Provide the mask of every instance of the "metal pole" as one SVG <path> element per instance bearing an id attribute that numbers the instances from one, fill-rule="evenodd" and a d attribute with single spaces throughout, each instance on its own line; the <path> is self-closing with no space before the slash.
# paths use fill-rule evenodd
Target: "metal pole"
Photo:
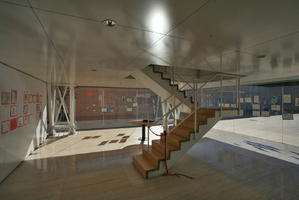
<path id="1" fill-rule="evenodd" d="M 220 94 L 221 98 L 220 104 L 221 102 L 220 107 L 220 117 L 222 117 L 222 113 L 223 101 L 223 77 L 221 74 L 220 79 L 220 87 L 221 95 Z"/>
<path id="2" fill-rule="evenodd" d="M 194 98 L 195 102 L 195 110 L 194 125 L 194 141 L 195 139 L 195 134 L 197 131 L 197 80 L 194 80 L 194 96 L 195 100 Z"/>
<path id="3" fill-rule="evenodd" d="M 75 95 L 74 86 L 70 86 L 70 96 L 69 94 L 70 102 L 70 125 L 72 133 L 75 133 L 76 132 L 75 119 Z"/>

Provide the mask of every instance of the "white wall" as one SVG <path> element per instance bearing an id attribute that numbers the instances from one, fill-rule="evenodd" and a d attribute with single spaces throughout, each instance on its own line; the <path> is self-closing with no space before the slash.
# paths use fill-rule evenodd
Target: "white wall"
<path id="1" fill-rule="evenodd" d="M 46 83 L 8 67 L 0 64 L 0 182 L 13 170 L 17 167 L 20 162 L 45 140 L 46 134 Z M 2 122 L 16 118 L 11 116 L 10 111 L 10 107 L 13 105 L 2 105 L 1 92 L 11 92 L 11 90 L 17 90 L 17 117 L 21 118 L 25 115 L 23 110 L 24 100 L 24 93 L 33 94 L 41 94 L 41 100 L 42 120 L 37 118 L 37 103 L 27 103 L 28 107 L 28 114 L 31 114 L 29 124 L 21 126 L 4 134 L 2 132 L 3 125 Z"/>

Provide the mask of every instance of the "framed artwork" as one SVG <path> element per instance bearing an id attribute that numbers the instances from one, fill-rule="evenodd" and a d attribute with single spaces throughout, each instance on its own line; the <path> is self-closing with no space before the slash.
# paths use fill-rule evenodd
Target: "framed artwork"
<path id="1" fill-rule="evenodd" d="M 283 95 L 283 103 L 291 103 L 291 95 L 290 94 L 287 94 Z"/>
<path id="2" fill-rule="evenodd" d="M 27 94 L 28 99 L 28 103 L 32 103 L 32 95 L 31 94 Z"/>
<path id="3" fill-rule="evenodd" d="M 37 95 L 31 95 L 32 97 L 32 103 L 37 103 Z"/>
<path id="4" fill-rule="evenodd" d="M 36 114 L 36 118 L 37 120 L 41 120 L 42 118 L 42 112 L 37 112 Z"/>
<path id="5" fill-rule="evenodd" d="M 17 90 L 11 90 L 11 104 L 17 104 Z"/>
<path id="6" fill-rule="evenodd" d="M 10 104 L 10 96 L 11 98 L 10 92 L 1 92 L 1 105 L 6 105 Z"/>
<path id="7" fill-rule="evenodd" d="M 10 110 L 10 116 L 13 117 L 17 116 L 17 105 L 11 105 Z"/>
<path id="8" fill-rule="evenodd" d="M 112 107 L 108 107 L 107 112 L 114 112 L 114 108 Z"/>
<path id="9" fill-rule="evenodd" d="M 102 107 L 101 110 L 101 112 L 107 112 L 107 108 L 106 107 Z"/>
<path id="10" fill-rule="evenodd" d="M 9 132 L 10 130 L 10 120 L 6 120 L 8 121 L 2 121 L 1 124 L 1 134 L 5 134 Z"/>
<path id="11" fill-rule="evenodd" d="M 23 108 L 23 114 L 28 114 L 29 110 L 29 106 L 28 105 L 24 105 Z"/>
<path id="12" fill-rule="evenodd" d="M 36 111 L 38 112 L 42 111 L 42 107 L 41 104 L 36 104 Z"/>
<path id="13" fill-rule="evenodd" d="M 19 128 L 23 126 L 23 117 L 19 117 L 17 120 L 17 127 Z"/>
<path id="14" fill-rule="evenodd" d="M 24 126 L 29 124 L 30 122 L 30 115 L 26 115 L 24 116 L 23 117 L 23 124 Z"/>
<path id="15" fill-rule="evenodd" d="M 260 104 L 252 104 L 252 109 L 255 110 L 260 110 Z"/>
<path id="16" fill-rule="evenodd" d="M 295 106 L 299 106 L 299 98 L 295 98 Z"/>
<path id="17" fill-rule="evenodd" d="M 259 96 L 254 96 L 254 103 L 259 103 L 260 99 L 259 101 Z"/>

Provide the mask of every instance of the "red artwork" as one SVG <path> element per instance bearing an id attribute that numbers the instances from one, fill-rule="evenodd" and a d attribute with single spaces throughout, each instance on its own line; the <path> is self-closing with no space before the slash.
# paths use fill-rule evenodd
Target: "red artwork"
<path id="1" fill-rule="evenodd" d="M 11 119 L 10 122 L 10 129 L 11 131 L 17 129 L 18 125 L 18 118 L 13 118 L 15 119 Z"/>

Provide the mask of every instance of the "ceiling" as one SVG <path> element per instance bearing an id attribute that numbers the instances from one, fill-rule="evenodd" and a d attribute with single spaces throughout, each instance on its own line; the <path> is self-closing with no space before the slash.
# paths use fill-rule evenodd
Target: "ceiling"
<path id="1" fill-rule="evenodd" d="M 292 0 L 175 0 L 52 0 L 0 0 L 0 62 L 18 69 L 48 82 L 71 84 L 82 86 L 143 87 L 133 79 L 124 79 L 130 74 L 151 64 L 166 65 L 247 75 L 241 82 L 246 83 L 263 83 L 299 79 L 299 1 Z M 102 24 L 102 20 L 110 18 L 116 21 L 117 27 L 108 27 Z"/>

